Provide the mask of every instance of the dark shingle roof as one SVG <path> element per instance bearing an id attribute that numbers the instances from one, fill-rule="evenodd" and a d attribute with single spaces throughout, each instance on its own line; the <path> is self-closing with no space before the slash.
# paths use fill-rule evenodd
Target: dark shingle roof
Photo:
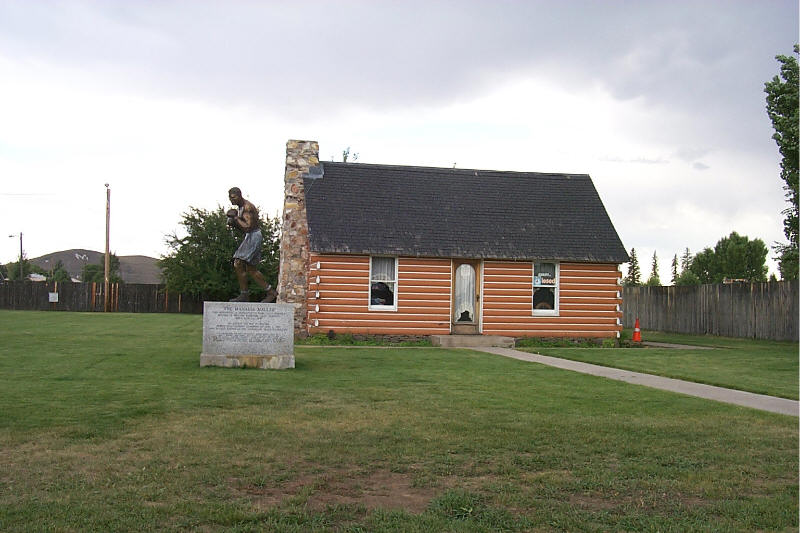
<path id="1" fill-rule="evenodd" d="M 321 178 L 305 178 L 306 200 L 311 250 L 315 252 L 499 259 L 546 259 L 619 263 L 628 261 L 627 254 L 588 175 L 552 174 L 323 162 Z"/>

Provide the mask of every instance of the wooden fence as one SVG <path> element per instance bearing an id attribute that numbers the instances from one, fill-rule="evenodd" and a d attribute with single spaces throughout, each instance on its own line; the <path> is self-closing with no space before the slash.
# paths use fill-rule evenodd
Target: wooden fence
<path id="1" fill-rule="evenodd" d="M 19 281 L 0 281 L 0 309 L 21 310 L 47 310 L 88 312 L 104 310 L 104 283 L 41 282 Z M 161 312 L 184 313 L 202 313 L 203 303 L 201 298 L 166 291 L 165 285 L 112 283 L 109 287 L 109 310 L 116 312 Z"/>
<path id="2" fill-rule="evenodd" d="M 798 340 L 798 280 L 762 283 L 711 284 L 692 287 L 623 287 L 623 326 L 632 329 L 638 316 L 642 329 L 692 334 L 700 334 L 778 340 Z"/>

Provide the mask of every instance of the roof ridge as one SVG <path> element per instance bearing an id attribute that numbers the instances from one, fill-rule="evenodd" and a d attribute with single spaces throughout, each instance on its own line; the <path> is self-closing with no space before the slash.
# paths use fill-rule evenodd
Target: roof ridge
<path id="1" fill-rule="evenodd" d="M 353 162 L 319 161 L 323 168 L 327 165 L 332 165 L 342 167 L 348 166 L 353 167 L 358 166 L 385 169 L 394 169 L 398 170 L 407 169 L 412 169 L 419 172 L 435 173 L 439 174 L 445 171 L 462 174 L 475 173 L 484 173 L 518 175 L 554 176 L 577 177 L 583 177 L 590 178 L 589 173 L 555 172 L 521 171 L 498 170 L 488 169 L 474 169 L 468 168 L 420 166 L 414 165 L 384 164 Z"/>

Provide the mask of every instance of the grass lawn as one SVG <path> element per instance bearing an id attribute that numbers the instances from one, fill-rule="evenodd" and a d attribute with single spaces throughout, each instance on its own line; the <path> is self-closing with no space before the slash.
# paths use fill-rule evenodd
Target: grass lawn
<path id="1" fill-rule="evenodd" d="M 679 349 L 650 347 L 638 349 L 568 348 L 535 347 L 519 349 L 525 351 L 646 373 L 798 400 L 798 343 L 708 336 L 697 336 L 647 331 L 643 331 L 642 336 L 645 341 L 662 342 L 714 348 L 710 349 Z"/>
<path id="2" fill-rule="evenodd" d="M 295 370 L 279 371 L 200 368 L 201 316 L 154 314 L 89 314 L 0 311 L 0 531 L 85 531 L 197 530 L 206 531 L 667 531 L 789 531 L 798 527 L 798 419 L 654 390 L 472 351 L 431 348 L 365 348 L 297 347 Z"/>

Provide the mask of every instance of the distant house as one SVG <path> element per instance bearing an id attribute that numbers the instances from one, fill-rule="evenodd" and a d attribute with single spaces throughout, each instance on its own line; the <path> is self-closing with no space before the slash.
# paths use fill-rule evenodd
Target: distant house
<path id="1" fill-rule="evenodd" d="M 620 264 L 629 259 L 589 175 L 494 171 L 325 162 L 319 162 L 316 142 L 288 141 L 287 148 L 279 301 L 296 304 L 295 326 L 297 334 L 342 333 L 405 335 L 467 334 L 556 337 L 616 337 L 621 329 Z"/>

